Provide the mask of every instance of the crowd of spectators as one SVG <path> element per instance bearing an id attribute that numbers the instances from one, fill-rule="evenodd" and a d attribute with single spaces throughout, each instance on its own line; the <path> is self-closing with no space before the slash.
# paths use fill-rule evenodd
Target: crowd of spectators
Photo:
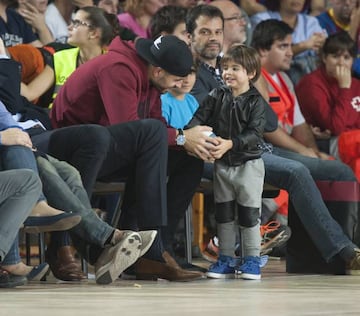
<path id="1" fill-rule="evenodd" d="M 360 250 L 351 236 L 346 236 L 339 225 L 331 216 L 316 185 L 316 181 L 337 181 L 358 182 L 360 178 L 360 105 L 359 85 L 360 17 L 359 0 L 267 0 L 215 1 L 176 0 L 0 0 L 0 108 L 1 202 L 0 287 L 12 287 L 42 278 L 50 268 L 56 277 L 63 280 L 81 280 L 86 278 L 74 254 L 75 250 L 95 267 L 96 283 L 110 284 L 123 274 L 130 274 L 139 279 L 166 279 L 172 281 L 188 281 L 204 278 L 206 269 L 187 263 L 174 249 L 176 232 L 202 177 L 214 180 L 215 214 L 220 243 L 212 246 L 214 262 L 207 275 L 218 278 L 228 278 L 244 272 L 243 278 L 258 279 L 267 258 L 263 254 L 285 243 L 291 231 L 283 224 L 268 232 L 260 228 L 259 197 L 264 183 L 286 191 L 293 207 L 324 260 L 328 262 L 338 256 L 345 263 L 347 274 L 358 274 L 360 269 Z M 92 191 L 97 180 L 126 182 L 120 221 L 115 228 L 101 220 L 91 208 Z M 18 230 L 23 225 L 28 232 L 47 231 L 51 236 L 47 249 L 47 263 L 33 267 L 22 264 L 19 252 Z M 318 145 L 324 139 L 329 142 L 326 153 Z M 240 232 L 233 233 L 235 216 L 240 224 Z M 218 110 L 231 104 L 228 116 Z M 271 203 L 270 214 L 279 206 L 276 200 Z M 269 210 L 269 204 L 262 203 L 263 213 Z M 255 168 L 261 181 L 255 185 Z M 14 192 L 21 192 L 21 198 L 13 199 Z M 260 112 L 253 118 L 256 103 Z"/>

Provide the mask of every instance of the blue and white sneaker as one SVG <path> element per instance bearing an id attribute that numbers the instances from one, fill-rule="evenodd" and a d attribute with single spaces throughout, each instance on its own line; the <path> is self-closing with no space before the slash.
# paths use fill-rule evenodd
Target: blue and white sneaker
<path id="1" fill-rule="evenodd" d="M 260 280 L 261 278 L 261 266 L 260 268 L 261 261 L 260 257 L 250 256 L 248 256 L 244 258 L 244 263 L 240 266 L 237 269 L 240 278 L 248 280 Z"/>
<path id="2" fill-rule="evenodd" d="M 236 258 L 233 258 L 229 256 L 219 255 L 217 262 L 216 262 L 210 266 L 208 271 L 205 275 L 209 278 L 220 279 L 234 279 L 235 277 L 235 266 L 237 266 L 239 262 Z"/>
<path id="3" fill-rule="evenodd" d="M 262 268 L 267 264 L 269 257 L 268 255 L 263 255 L 261 256 L 260 257 L 260 268 Z M 237 278 L 241 276 L 239 275 L 243 273 L 242 272 L 240 269 L 240 265 L 236 267 L 235 268 L 235 274 Z"/>
<path id="4" fill-rule="evenodd" d="M 261 256 L 260 257 L 260 268 L 262 268 L 267 264 L 269 257 L 268 255 L 263 255 Z"/>

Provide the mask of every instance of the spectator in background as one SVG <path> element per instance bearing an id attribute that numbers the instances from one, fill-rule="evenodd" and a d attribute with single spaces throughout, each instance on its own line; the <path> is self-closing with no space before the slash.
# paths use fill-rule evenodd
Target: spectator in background
<path id="1" fill-rule="evenodd" d="M 223 14 L 224 18 L 224 35 L 223 48 L 222 50 L 225 54 L 232 44 L 243 44 L 247 40 L 246 27 L 247 21 L 246 16 L 239 7 L 235 5 L 232 1 L 228 0 L 217 0 L 210 2 L 210 5 L 219 8 Z"/>
<path id="2" fill-rule="evenodd" d="M 48 0 L 18 0 L 19 4 L 17 10 L 18 13 L 23 16 L 25 20 L 32 28 L 34 32 L 43 45 L 47 44 L 54 41 L 54 38 L 51 33 L 46 24 L 45 19 L 45 13 L 48 4 Z"/>
<path id="3" fill-rule="evenodd" d="M 360 267 L 360 253 L 357 247 L 351 242 L 337 222 L 330 215 L 313 180 L 336 181 L 356 181 L 354 174 L 349 167 L 336 160 L 326 160 L 327 156 L 318 151 L 314 141 L 313 136 L 302 116 L 291 82 L 282 72 L 290 67 L 292 55 L 291 40 L 292 29 L 284 22 L 271 19 L 259 23 L 255 29 L 253 35 L 252 45 L 259 52 L 263 69 L 262 73 L 267 81 L 267 86 L 271 106 L 277 114 L 280 128 L 273 132 L 264 134 L 265 139 L 274 145 L 272 155 L 264 153 L 262 157 L 265 164 L 265 181 L 280 188 L 287 188 L 289 196 L 300 219 L 312 240 L 326 262 L 330 261 L 335 255 L 339 255 L 346 263 L 347 274 L 357 274 Z"/>
<path id="4" fill-rule="evenodd" d="M 48 27 L 52 35 L 56 42 L 66 43 L 68 36 L 68 25 L 70 25 L 72 17 L 75 12 L 76 7 L 92 6 L 93 4 L 92 0 L 55 0 L 48 5 L 45 14 L 45 20 Z"/>
<path id="5" fill-rule="evenodd" d="M 102 9 L 106 12 L 108 13 L 117 15 L 119 12 L 119 0 L 94 0 L 94 5 Z"/>
<path id="6" fill-rule="evenodd" d="M 351 37 L 357 44 L 357 55 L 354 60 L 353 65 L 353 73 L 356 77 L 360 78 L 360 35 L 359 31 L 360 21 L 360 13 L 359 0 L 341 1 L 343 0 L 331 0 L 329 9 L 317 16 L 317 18 L 322 28 L 326 30 L 329 35 L 342 31 L 347 31 Z"/>
<path id="7" fill-rule="evenodd" d="M 171 5 L 167 5 L 158 10 L 152 18 L 150 24 L 150 34 L 152 39 L 156 39 L 161 35 L 172 35 L 176 36 L 184 41 L 190 46 L 190 38 L 186 28 L 185 20 L 186 22 L 187 9 L 179 6 Z"/>
<path id="8" fill-rule="evenodd" d="M 169 0 L 167 4 L 179 6 L 187 8 L 190 8 L 194 7 L 199 4 L 205 1 L 197 0 Z"/>
<path id="9" fill-rule="evenodd" d="M 30 44 L 37 47 L 41 47 L 43 44 L 37 37 L 34 33 L 30 25 L 26 23 L 23 17 L 10 7 L 16 3 L 15 0 L 0 0 L 0 35 L 4 42 L 5 47 L 11 47 L 20 44 Z"/>
<path id="10" fill-rule="evenodd" d="M 238 3 L 245 12 L 251 17 L 251 16 L 261 12 L 267 11 L 267 8 L 264 3 L 266 1 L 250 0 L 239 0 Z"/>
<path id="11" fill-rule="evenodd" d="M 139 36 L 143 38 L 148 38 L 150 37 L 148 28 L 152 17 L 160 8 L 167 4 L 167 0 L 126 0 L 124 8 L 124 12 L 119 14 L 118 17 L 121 26 L 125 28 L 129 29 Z"/>
<path id="12" fill-rule="evenodd" d="M 357 51 L 355 42 L 353 41 L 348 33 L 343 31 L 330 36 L 326 41 L 322 49 L 322 64 L 319 69 L 303 77 L 296 87 L 296 91 L 301 109 L 307 122 L 313 126 L 319 128 L 321 132 L 328 131 L 332 137 L 330 141 L 330 153 L 336 157 L 340 157 L 343 161 L 351 166 L 360 181 L 360 88 L 360 81 L 351 75 L 351 68 Z M 338 139 L 341 146 L 338 147 Z"/>
<path id="13" fill-rule="evenodd" d="M 261 21 L 269 19 L 275 19 L 280 20 L 288 24 L 293 29 L 292 38 L 292 49 L 294 57 L 291 66 L 287 72 L 294 84 L 298 82 L 303 75 L 309 73 L 317 68 L 318 62 L 318 51 L 321 47 L 326 37 L 326 33 L 322 29 L 317 19 L 306 14 L 301 13 L 305 0 L 294 1 L 284 0 L 275 0 L 271 2 L 271 11 L 267 11 L 256 14 L 251 17 L 251 20 L 253 28 Z"/>
<path id="14" fill-rule="evenodd" d="M 52 57 L 53 61 L 49 61 L 42 72 L 38 75 L 28 84 L 22 83 L 21 90 L 21 94 L 30 101 L 33 101 L 40 97 L 49 89 L 51 89 L 51 97 L 47 99 L 41 98 L 42 107 L 49 107 L 60 88 L 73 71 L 79 66 L 99 55 L 106 53 L 108 45 L 111 41 L 119 32 L 119 25 L 115 15 L 106 13 L 101 9 L 94 7 L 84 7 L 77 11 L 71 23 L 68 28 L 69 32 L 69 36 L 67 43 L 75 47 L 56 52 Z"/>
<path id="15" fill-rule="evenodd" d="M 284 22 L 273 19 L 269 19 L 259 23 L 254 32 L 253 37 L 252 44 L 258 51 L 260 55 L 262 67 L 262 75 L 266 80 L 267 89 L 269 94 L 270 104 L 279 119 L 279 124 L 283 131 L 292 136 L 293 141 L 287 144 L 287 149 L 295 151 L 305 156 L 316 158 L 329 159 L 328 155 L 319 151 L 312 133 L 299 108 L 299 104 L 291 81 L 284 71 L 289 69 L 293 55 L 292 48 L 292 30 L 290 26 Z"/>
<path id="16" fill-rule="evenodd" d="M 273 0 L 239 0 L 241 6 L 249 16 L 251 16 L 257 13 L 266 11 L 269 4 L 271 7 L 271 1 Z M 303 9 L 303 13 L 305 13 L 309 14 L 313 16 L 316 16 L 325 10 L 326 6 L 326 0 L 306 0 Z"/>

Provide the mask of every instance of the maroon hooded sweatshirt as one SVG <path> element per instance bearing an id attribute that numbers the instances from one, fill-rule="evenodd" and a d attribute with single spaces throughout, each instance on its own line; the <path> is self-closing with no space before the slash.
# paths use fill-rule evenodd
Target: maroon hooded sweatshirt
<path id="1" fill-rule="evenodd" d="M 158 119 L 166 123 L 162 115 L 160 93 L 150 82 L 148 76 L 148 64 L 136 52 L 134 43 L 123 41 L 117 36 L 109 46 L 109 52 L 93 59 L 80 66 L 67 80 L 60 90 L 54 102 L 51 114 L 51 121 L 55 128 L 79 124 L 97 124 L 105 126 L 141 119 L 150 118 Z M 168 135 L 169 145 L 175 145 L 176 130 L 168 127 Z"/>

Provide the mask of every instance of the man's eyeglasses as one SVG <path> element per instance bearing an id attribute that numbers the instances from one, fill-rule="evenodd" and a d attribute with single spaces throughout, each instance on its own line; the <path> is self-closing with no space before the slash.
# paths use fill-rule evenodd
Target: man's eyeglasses
<path id="1" fill-rule="evenodd" d="M 85 26 L 91 28 L 92 26 L 92 25 L 86 22 L 78 20 L 71 20 L 71 24 L 73 28 L 78 28 L 80 26 Z"/>
<path id="2" fill-rule="evenodd" d="M 225 21 L 240 21 L 242 22 L 246 20 L 246 17 L 242 15 L 235 15 L 237 16 L 227 17 L 229 18 L 224 18 Z"/>

